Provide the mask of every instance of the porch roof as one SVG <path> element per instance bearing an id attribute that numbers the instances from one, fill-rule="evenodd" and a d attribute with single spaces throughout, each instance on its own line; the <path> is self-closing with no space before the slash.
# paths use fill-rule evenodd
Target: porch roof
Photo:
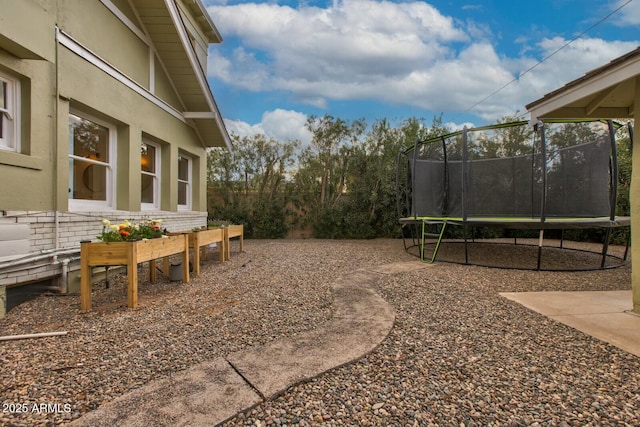
<path id="1" fill-rule="evenodd" d="M 589 118 L 633 118 L 635 106 L 637 76 L 640 76 L 640 46 L 634 50 L 602 66 L 588 72 L 583 76 L 566 84 L 562 87 L 545 95 L 541 98 L 526 105 L 526 109 L 530 113 L 532 121 L 549 118 L 564 118 L 568 119 Z"/>

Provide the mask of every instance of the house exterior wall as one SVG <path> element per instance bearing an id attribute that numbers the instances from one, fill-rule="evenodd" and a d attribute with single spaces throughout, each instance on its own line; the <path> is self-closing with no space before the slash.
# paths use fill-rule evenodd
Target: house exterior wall
<path id="1" fill-rule="evenodd" d="M 58 103 L 59 124 L 58 129 L 58 141 L 68 141 L 68 113 L 73 109 L 83 112 L 117 125 L 118 131 L 118 140 L 116 152 L 118 156 L 116 194 L 116 209 L 135 211 L 140 210 L 140 147 L 142 135 L 146 134 L 163 142 L 170 155 L 162 177 L 165 183 L 162 187 L 169 199 L 162 197 L 162 210 L 171 211 L 177 210 L 177 159 L 179 151 L 194 159 L 194 176 L 200 177 L 199 170 L 200 159 L 206 163 L 206 149 L 201 146 L 193 129 L 182 122 L 141 97 L 131 93 L 128 88 L 120 84 L 113 84 L 112 78 L 75 54 L 64 49 L 59 50 L 59 71 L 60 99 Z M 206 211 L 206 201 L 199 187 L 192 195 L 192 211 Z M 69 149 L 68 144 L 59 144 L 57 157 L 60 164 L 68 163 Z M 58 171 L 58 180 L 66 190 L 69 179 L 69 168 L 60 167 Z M 62 190 L 58 196 L 58 204 L 64 206 L 68 204 L 68 193 Z M 200 180 L 194 178 L 194 185 Z"/>
<path id="2" fill-rule="evenodd" d="M 0 210 L 25 208 L 29 206 L 33 210 L 51 209 L 53 205 L 53 164 L 51 160 L 54 152 L 52 140 L 54 100 L 54 69 L 53 64 L 46 61 L 21 60 L 0 49 L 0 70 L 20 81 L 21 94 L 20 119 L 21 148 L 20 152 L 0 150 L 0 174 L 2 178 L 4 190 L 0 194 Z"/>
<path id="3" fill-rule="evenodd" d="M 57 8 L 57 24 L 59 28 L 81 42 L 87 49 L 100 55 L 100 57 L 118 69 L 145 88 L 149 89 L 149 47 L 120 20 L 99 1 L 74 0 L 65 2 L 59 1 L 54 1 Z"/>
<path id="4" fill-rule="evenodd" d="M 59 279 L 78 266 L 80 240 L 95 240 L 100 230 L 103 217 L 115 221 L 129 219 L 162 218 L 168 231 L 186 230 L 206 224 L 206 148 L 193 124 L 179 114 L 185 109 L 159 57 L 153 53 L 153 41 L 141 36 L 143 27 L 134 21 L 137 31 L 130 28 L 135 15 L 127 1 L 71 0 L 0 0 L 0 73 L 19 82 L 19 150 L 0 149 L 0 173 L 4 189 L 0 194 L 0 224 L 28 224 L 30 228 L 29 253 L 21 256 L 37 260 L 30 264 L 0 252 L 0 288 L 50 278 Z M 83 115 L 108 124 L 115 134 L 111 205 L 97 208 L 84 207 L 70 199 L 70 146 L 70 113 Z M 154 210 L 146 210 L 141 202 L 141 148 L 144 141 L 151 141 L 159 151 L 159 205 Z M 178 205 L 178 158 L 190 158 L 189 207 Z M 114 6 L 122 8 L 127 24 L 111 10 Z M 180 7 L 181 13 L 188 17 L 188 8 Z M 203 43 L 203 34 L 194 35 Z M 158 7 L 164 7 L 164 1 L 158 1 Z M 197 22 L 189 16 L 188 22 Z"/>

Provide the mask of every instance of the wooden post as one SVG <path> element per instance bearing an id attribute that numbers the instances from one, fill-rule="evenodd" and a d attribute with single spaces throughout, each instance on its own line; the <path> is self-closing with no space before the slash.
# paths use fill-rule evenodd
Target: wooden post
<path id="1" fill-rule="evenodd" d="M 189 237 L 188 233 L 183 235 L 184 240 L 184 244 L 185 248 L 183 254 L 183 282 L 188 284 L 190 280 L 189 265 Z M 193 252 L 197 252 L 197 249 Z"/>
<path id="2" fill-rule="evenodd" d="M 154 259 L 152 260 L 150 260 L 148 264 L 149 268 L 149 280 L 151 283 L 155 283 L 156 281 L 156 260 Z"/>
<path id="3" fill-rule="evenodd" d="M 163 273 L 164 277 L 169 277 L 169 273 L 170 263 L 169 256 L 165 256 L 163 259 Z"/>
<path id="4" fill-rule="evenodd" d="M 91 309 L 92 302 L 91 297 L 91 268 L 89 264 L 89 258 L 88 254 L 90 242 L 81 242 L 81 284 L 80 288 L 81 300 L 81 311 L 85 312 Z"/>
<path id="5" fill-rule="evenodd" d="M 128 273 L 127 271 L 128 285 L 128 307 L 133 308 L 137 307 L 138 301 L 138 282 L 137 259 L 137 244 L 128 244 L 127 247 L 127 265 Z"/>
<path id="6" fill-rule="evenodd" d="M 200 245 L 199 236 L 200 232 L 192 232 L 193 246 L 194 257 L 193 261 L 194 267 L 194 275 L 197 276 L 200 274 Z M 188 268 L 188 263 L 187 266 Z"/>
<path id="7" fill-rule="evenodd" d="M 230 259 L 230 246 L 229 233 L 229 229 L 228 227 L 224 227 L 224 250 L 225 254 L 224 259 L 225 261 Z"/>
<path id="8" fill-rule="evenodd" d="M 230 259 L 230 239 L 235 237 L 239 237 L 239 249 L 241 253 L 243 250 L 243 225 L 231 225 L 224 228 L 224 234 L 225 232 L 224 239 L 226 248 L 225 249 L 225 258 L 226 260 Z"/>

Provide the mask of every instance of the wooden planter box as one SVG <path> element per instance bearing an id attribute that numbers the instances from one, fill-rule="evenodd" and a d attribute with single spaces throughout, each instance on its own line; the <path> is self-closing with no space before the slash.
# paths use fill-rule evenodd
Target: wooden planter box
<path id="1" fill-rule="evenodd" d="M 220 247 L 220 262 L 225 262 L 225 247 L 226 245 L 224 232 L 222 228 L 213 228 L 199 231 L 192 231 L 177 233 L 169 233 L 169 235 L 186 234 L 189 236 L 189 247 L 193 249 L 193 253 L 194 275 L 200 275 L 200 259 L 206 257 L 206 247 L 213 243 L 219 243 Z M 168 258 L 165 258 L 164 265 L 164 271 L 169 272 L 168 262 Z"/>
<path id="2" fill-rule="evenodd" d="M 242 252 L 243 250 L 243 225 L 229 225 L 231 226 L 224 227 L 226 252 L 225 259 L 226 260 L 230 259 L 230 239 L 232 238 L 239 237 L 239 251 Z"/>
<path id="3" fill-rule="evenodd" d="M 106 266 L 127 265 L 128 293 L 128 307 L 135 308 L 138 302 L 138 273 L 137 264 L 149 261 L 149 280 L 153 283 L 156 279 L 156 269 L 155 260 L 175 254 L 182 253 L 183 271 L 183 282 L 189 283 L 189 239 L 187 234 L 175 235 L 164 238 L 125 242 L 81 242 L 81 308 L 83 312 L 91 309 L 91 266 Z"/>

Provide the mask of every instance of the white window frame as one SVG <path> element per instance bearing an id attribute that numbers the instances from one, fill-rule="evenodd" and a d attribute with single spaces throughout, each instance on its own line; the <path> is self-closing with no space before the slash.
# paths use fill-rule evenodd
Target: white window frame
<path id="1" fill-rule="evenodd" d="M 161 194 L 160 196 L 161 180 L 161 146 L 143 137 L 142 144 L 154 147 L 155 149 L 155 173 L 146 172 L 141 169 L 141 176 L 144 175 L 153 176 L 153 185 L 154 203 L 143 203 L 141 200 L 141 210 L 159 210 L 161 205 L 160 204 Z"/>
<path id="2" fill-rule="evenodd" d="M 4 90 L 0 90 L 0 96 L 3 96 L 0 100 L 0 119 L 2 122 L 2 132 L 0 135 L 0 149 L 11 151 L 20 152 L 21 148 L 20 141 L 20 84 L 19 80 L 4 73 L 0 72 L 0 84 Z"/>
<path id="3" fill-rule="evenodd" d="M 68 199 L 69 205 L 69 210 L 74 211 L 109 210 L 114 210 L 113 202 L 115 199 L 115 180 L 117 175 L 116 166 L 116 152 L 117 130 L 115 125 L 78 110 L 70 109 L 69 114 L 77 116 L 83 119 L 91 121 L 108 129 L 109 133 L 108 144 L 109 156 L 110 162 L 100 162 L 76 156 L 69 151 L 69 189 L 73 189 L 73 160 L 77 160 L 106 166 L 107 170 L 106 187 L 106 201 L 96 200 L 73 199 L 73 194 L 70 190 Z M 73 143 L 73 135 L 69 129 L 69 148 Z"/>
<path id="4" fill-rule="evenodd" d="M 186 181 L 180 179 L 178 173 L 178 184 L 182 183 L 186 183 L 186 191 L 187 201 L 186 205 L 179 204 L 179 200 L 177 206 L 178 210 L 181 211 L 191 210 L 192 198 L 192 177 L 193 161 L 191 157 L 185 154 L 179 153 L 178 160 L 184 159 L 188 160 L 188 178 Z M 179 184 L 178 186 L 178 193 L 179 191 Z"/>

